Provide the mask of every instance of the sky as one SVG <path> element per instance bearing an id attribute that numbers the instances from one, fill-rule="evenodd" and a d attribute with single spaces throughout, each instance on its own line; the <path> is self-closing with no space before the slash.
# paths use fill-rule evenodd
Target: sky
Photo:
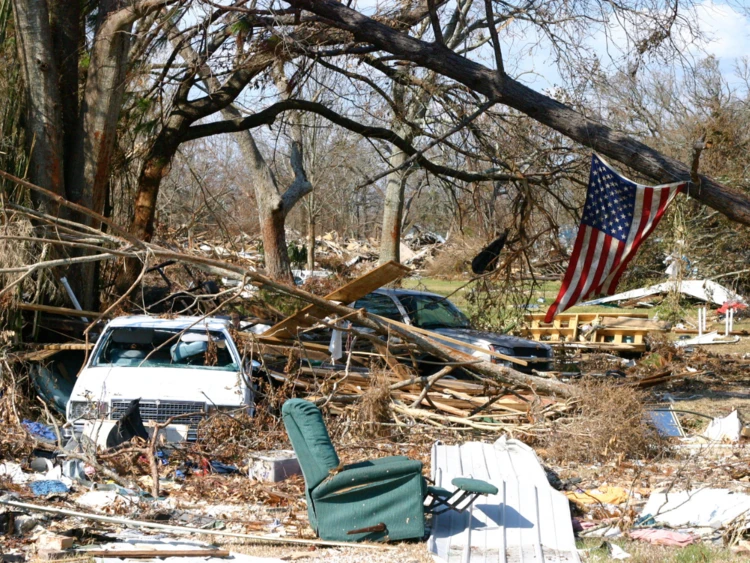
<path id="1" fill-rule="evenodd" d="M 690 41 L 685 33 L 675 39 L 681 44 L 681 51 L 685 62 L 692 64 L 711 54 L 718 59 L 725 78 L 732 85 L 739 87 L 740 81 L 735 72 L 738 58 L 750 55 L 750 17 L 743 12 L 741 5 L 731 5 L 722 1 L 705 0 L 696 3 L 689 11 L 690 22 L 700 28 L 703 38 L 697 42 Z M 519 79 L 536 88 L 548 89 L 554 86 L 563 86 L 564 82 L 555 62 L 553 54 L 545 40 L 539 41 L 539 36 L 526 30 L 526 37 L 504 37 L 504 50 L 511 61 L 516 61 L 516 72 L 522 72 Z M 610 29 L 609 39 L 602 30 L 593 34 L 586 42 L 605 64 L 612 65 L 622 62 L 628 51 L 623 29 Z M 678 61 L 671 65 L 678 74 L 683 71 Z M 528 49 L 532 45 L 536 46 L 530 56 Z M 750 12 L 750 0 L 741 0 L 749 3 L 746 11 Z"/>

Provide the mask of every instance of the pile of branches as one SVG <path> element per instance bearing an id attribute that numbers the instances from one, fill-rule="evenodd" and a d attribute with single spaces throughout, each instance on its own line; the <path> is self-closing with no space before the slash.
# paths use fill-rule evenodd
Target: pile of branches
<path id="1" fill-rule="evenodd" d="M 33 221 L 33 230 L 28 236 L 2 235 L 0 239 L 8 241 L 23 239 L 55 248 L 54 258 L 0 269 L 0 275 L 6 276 L 6 291 L 46 270 L 97 262 L 125 261 L 131 267 L 141 267 L 132 286 L 92 319 L 84 335 L 101 320 L 119 311 L 153 265 L 169 260 L 189 265 L 208 274 L 240 281 L 238 285 L 214 295 L 215 306 L 204 313 L 208 316 L 224 310 L 240 299 L 245 287 L 252 285 L 266 292 L 311 304 L 327 318 L 351 320 L 360 330 L 348 329 L 362 341 L 371 341 L 390 372 L 387 378 L 394 417 L 405 417 L 434 425 L 456 425 L 460 427 L 490 430 L 504 429 L 510 423 L 530 423 L 565 408 L 559 401 L 574 396 L 570 386 L 556 380 L 540 378 L 519 372 L 511 368 L 459 352 L 405 326 L 394 325 L 379 317 L 322 298 L 297 287 L 277 283 L 243 264 L 175 250 L 138 239 L 107 218 L 1 171 L 3 176 L 53 201 L 55 205 L 88 218 L 80 222 L 61 218 L 65 214 L 40 211 L 5 201 L 6 209 L 21 220 Z M 321 401 L 335 406 L 351 404 L 370 386 L 368 376 L 347 371 L 342 374 L 332 373 L 324 382 L 314 373 L 292 371 L 295 387 Z M 443 368 L 428 378 L 413 375 L 397 358 L 409 359 L 425 354 L 435 359 Z M 451 371 L 461 368 L 465 381 L 450 379 Z M 336 322 L 316 318 L 311 321 L 333 329 Z M 309 357 L 311 350 L 296 351 L 299 356 Z M 107 227 L 106 232 L 91 225 L 100 224 Z M 321 392 L 327 385 L 333 392 Z M 74 255 L 65 255 L 64 251 L 74 251 Z"/>

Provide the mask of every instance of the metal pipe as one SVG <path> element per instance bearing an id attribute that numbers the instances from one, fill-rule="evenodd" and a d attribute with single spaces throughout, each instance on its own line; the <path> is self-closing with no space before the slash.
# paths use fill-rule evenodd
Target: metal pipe
<path id="1" fill-rule="evenodd" d="M 61 277 L 60 281 L 64 286 L 69 297 L 76 310 L 82 311 L 82 308 L 67 279 L 66 277 Z M 88 318 L 83 316 L 79 318 L 81 318 L 84 322 L 89 323 Z"/>
<path id="2" fill-rule="evenodd" d="M 180 533 L 186 533 L 202 535 L 212 535 L 238 538 L 270 543 L 314 545 L 326 547 L 355 547 L 367 549 L 393 549 L 383 545 L 317 540 L 310 540 L 295 538 L 270 537 L 230 532 L 220 530 L 195 528 L 162 524 L 153 522 L 133 520 L 125 518 L 111 517 L 25 503 L 0 498 L 0 504 L 33 511 L 50 513 L 126 526 L 155 529 Z"/>

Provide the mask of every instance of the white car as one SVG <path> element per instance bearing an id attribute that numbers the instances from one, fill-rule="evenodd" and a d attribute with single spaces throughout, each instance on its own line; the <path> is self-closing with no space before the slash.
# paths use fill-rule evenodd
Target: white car
<path id="1" fill-rule="evenodd" d="M 67 420 L 75 435 L 82 434 L 87 420 L 117 420 L 124 414 L 134 399 L 140 399 L 140 414 L 145 424 L 151 421 L 163 422 L 176 415 L 253 407 L 252 366 L 242 358 L 229 332 L 229 320 L 196 317 L 158 318 L 146 316 L 127 316 L 115 319 L 108 323 L 78 377 L 67 405 Z M 196 415 L 176 420 L 174 424 L 189 425 L 188 439 L 195 439 L 197 426 L 203 416 Z"/>

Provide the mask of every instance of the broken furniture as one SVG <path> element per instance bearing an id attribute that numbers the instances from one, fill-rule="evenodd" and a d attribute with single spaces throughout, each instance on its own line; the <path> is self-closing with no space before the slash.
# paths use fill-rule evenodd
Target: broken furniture
<path id="1" fill-rule="evenodd" d="M 654 331 L 665 331 L 668 325 L 666 323 L 650 320 L 647 313 L 598 313 L 560 314 L 555 317 L 552 323 L 545 323 L 543 314 L 526 315 L 526 321 L 529 327 L 524 330 L 523 336 L 552 345 L 577 344 L 590 348 L 595 348 L 642 352 L 646 350 L 645 336 Z"/>
<path id="2" fill-rule="evenodd" d="M 320 410 L 312 403 L 299 399 L 292 399 L 285 402 L 282 408 L 283 420 L 291 442 L 299 460 L 304 477 L 310 525 L 322 539 L 340 541 L 421 539 L 425 533 L 425 512 L 442 513 L 449 509 L 466 510 L 479 495 L 497 494 L 497 487 L 483 481 L 461 478 L 453 479 L 452 484 L 457 490 L 453 491 L 440 487 L 428 487 L 422 472 L 422 463 L 402 456 L 396 456 L 366 461 L 342 467 L 323 420 Z"/>

